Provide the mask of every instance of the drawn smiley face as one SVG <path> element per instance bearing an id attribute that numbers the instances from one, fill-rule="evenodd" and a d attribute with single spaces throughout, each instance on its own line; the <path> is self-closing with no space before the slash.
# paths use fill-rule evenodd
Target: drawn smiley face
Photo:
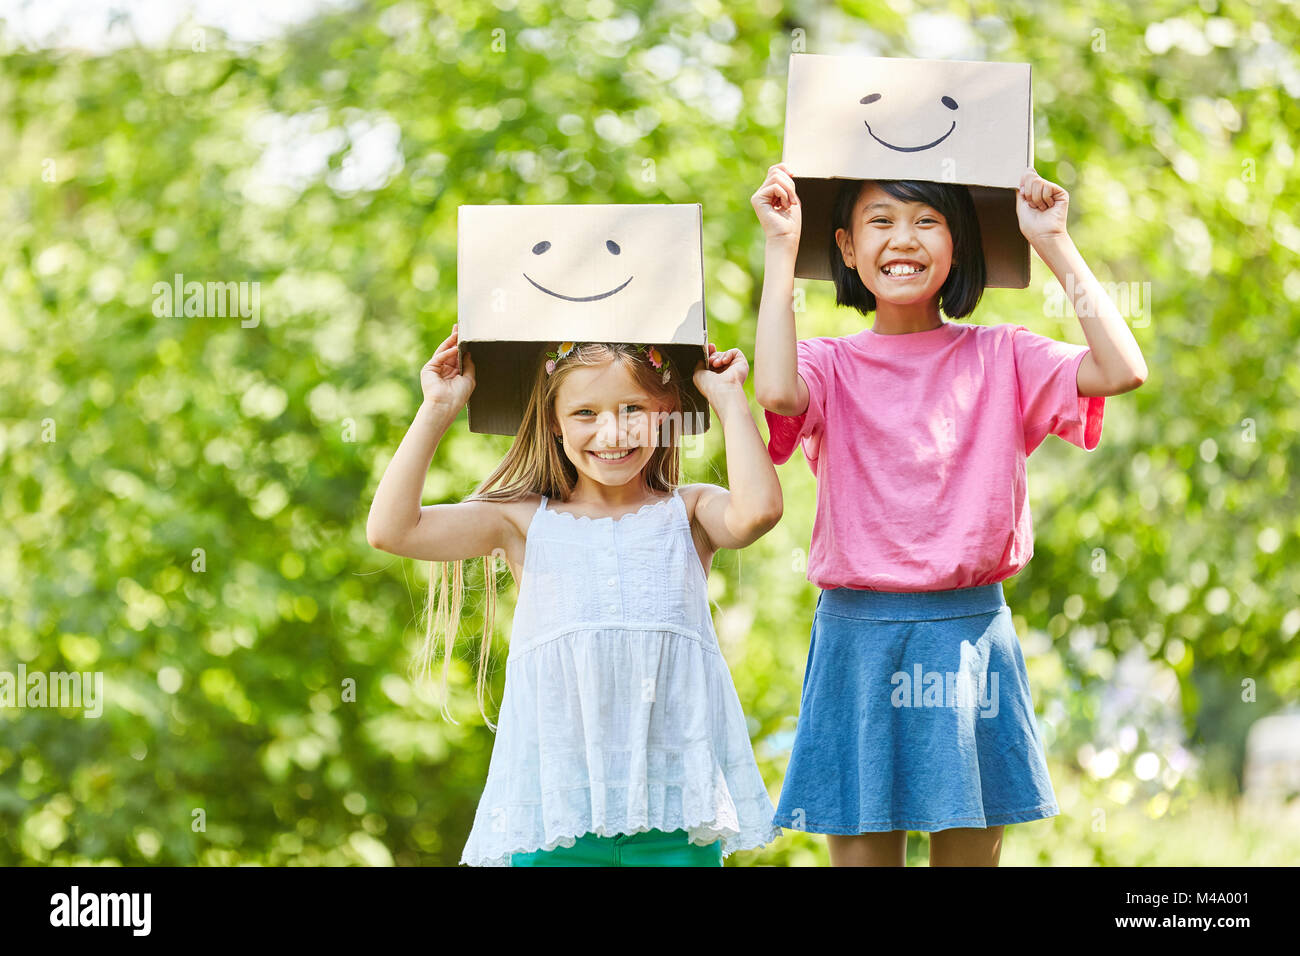
<path id="1" fill-rule="evenodd" d="M 589 302 L 604 299 L 617 293 L 627 286 L 633 280 L 631 275 L 619 285 L 608 291 L 586 296 L 574 296 L 561 293 L 548 288 L 538 283 L 525 272 L 524 276 L 533 286 L 547 294 L 563 300 L 574 302 Z M 553 245 L 548 241 L 540 241 L 533 246 L 531 250 L 534 255 L 540 256 L 546 253 Z M 622 249 L 613 239 L 606 240 L 605 247 L 609 254 L 616 256 L 620 255 Z"/>
<path id="2" fill-rule="evenodd" d="M 902 152 L 917 152 L 932 148 L 945 140 L 955 130 L 955 119 L 948 131 L 938 138 L 926 144 L 914 146 L 900 146 L 883 140 L 872 131 L 870 123 L 863 121 L 870 136 L 878 142 L 891 149 Z M 942 105 L 948 109 L 954 111 L 958 109 L 958 104 L 949 96 L 945 95 L 940 98 Z M 860 104 L 867 105 L 873 103 L 881 99 L 881 94 L 873 93 L 860 99 Z"/>

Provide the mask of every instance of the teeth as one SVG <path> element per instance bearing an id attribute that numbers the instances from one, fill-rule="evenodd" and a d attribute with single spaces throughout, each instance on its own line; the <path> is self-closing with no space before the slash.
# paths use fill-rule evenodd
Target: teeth
<path id="1" fill-rule="evenodd" d="M 883 267 L 883 271 L 889 275 L 908 275 L 923 271 L 923 267 L 916 267 L 909 265 L 895 265 Z"/>
<path id="2" fill-rule="evenodd" d="M 593 452 L 596 456 L 605 460 L 617 460 L 626 457 L 631 454 L 631 450 L 629 449 L 621 452 L 610 452 L 606 453 L 598 452 Z"/>

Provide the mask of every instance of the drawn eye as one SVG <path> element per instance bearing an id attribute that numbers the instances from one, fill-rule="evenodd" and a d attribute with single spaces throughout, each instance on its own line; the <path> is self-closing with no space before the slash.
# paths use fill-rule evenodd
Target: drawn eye
<path id="1" fill-rule="evenodd" d="M 618 244 L 612 240 L 608 240 L 606 243 L 607 250 L 614 255 L 620 255 L 621 250 Z"/>
<path id="2" fill-rule="evenodd" d="M 542 241 L 533 246 L 531 251 L 535 254 L 539 255 L 547 251 L 551 247 L 551 243 L 548 241 Z"/>
<path id="3" fill-rule="evenodd" d="M 877 93 L 874 93 L 864 97 L 860 101 L 861 104 L 869 104 L 881 99 L 881 94 Z"/>
<path id="4" fill-rule="evenodd" d="M 957 104 L 950 96 L 943 96 L 941 99 L 942 104 L 953 111 L 959 108 Z"/>

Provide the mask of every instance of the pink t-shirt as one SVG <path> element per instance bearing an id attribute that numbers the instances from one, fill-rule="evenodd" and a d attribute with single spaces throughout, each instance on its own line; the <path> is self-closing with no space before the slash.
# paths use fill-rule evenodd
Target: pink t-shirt
<path id="1" fill-rule="evenodd" d="M 788 461 L 798 441 L 817 480 L 817 503 L 806 577 L 819 587 L 895 591 L 929 591 L 971 587 L 997 582 L 1017 573 L 1033 555 L 1033 529 L 1027 493 L 1026 459 L 1050 433 L 1089 451 L 1097 447 L 1102 427 L 1105 398 L 1078 395 L 1077 370 L 1089 348 L 1040 336 L 1019 325 L 985 326 L 947 322 L 925 332 L 885 335 L 866 329 L 854 335 L 808 339 L 797 342 L 797 368 L 809 391 L 809 406 L 802 417 L 767 413 L 769 457 L 778 465 Z"/>

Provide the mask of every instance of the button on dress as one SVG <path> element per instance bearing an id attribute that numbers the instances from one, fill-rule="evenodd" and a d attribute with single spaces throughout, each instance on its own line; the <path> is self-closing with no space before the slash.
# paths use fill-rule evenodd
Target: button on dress
<path id="1" fill-rule="evenodd" d="M 722 843 L 723 855 L 762 846 L 782 835 L 773 822 L 775 812 L 754 758 L 742 707 L 712 625 L 705 574 L 693 542 L 684 500 L 676 489 L 671 496 L 620 518 L 587 518 L 550 510 L 544 495 L 528 528 L 524 563 L 506 665 L 505 686 L 488 776 L 461 862 L 478 866 L 509 866 L 511 854 L 570 847 L 584 834 L 608 835 L 685 829 L 694 844 Z"/>

